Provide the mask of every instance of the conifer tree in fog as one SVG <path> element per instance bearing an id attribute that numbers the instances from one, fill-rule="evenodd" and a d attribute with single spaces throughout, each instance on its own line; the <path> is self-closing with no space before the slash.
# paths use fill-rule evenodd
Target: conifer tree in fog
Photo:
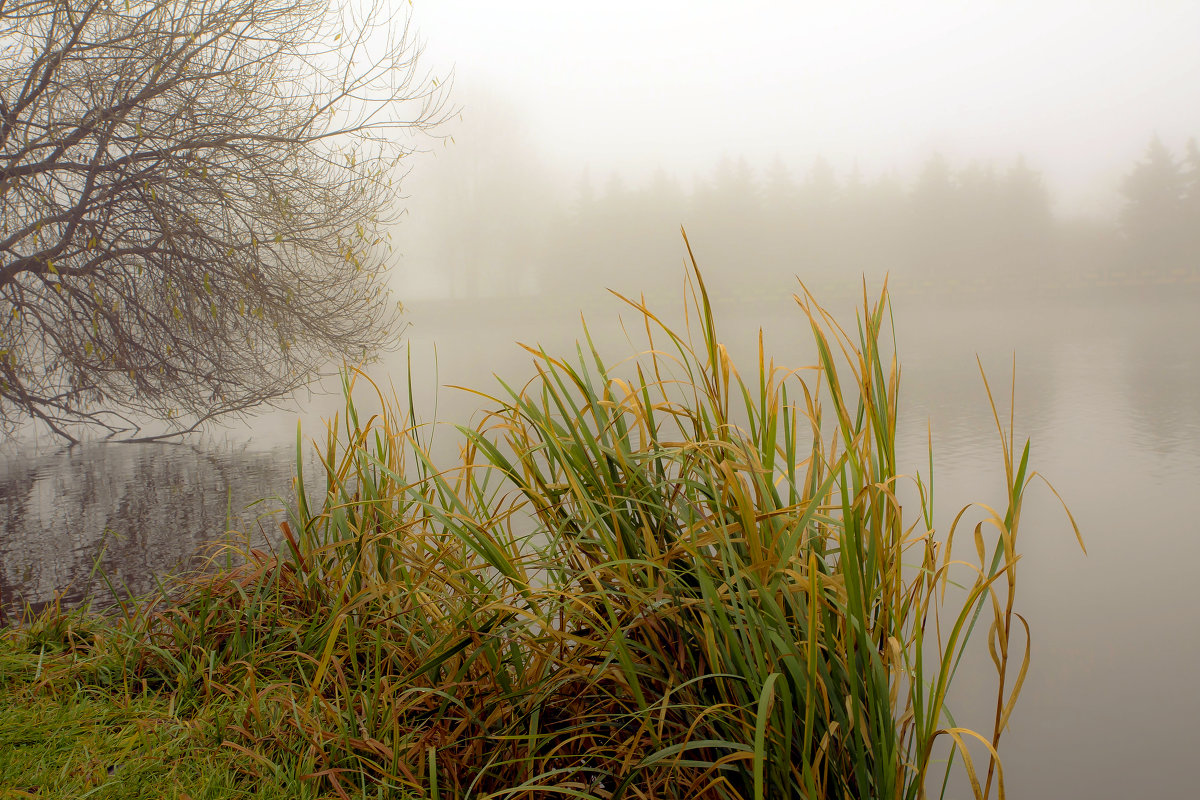
<path id="1" fill-rule="evenodd" d="M 1200 270 L 1200 147 L 1194 137 L 1187 142 L 1184 159 L 1184 223 L 1188 231 L 1187 244 L 1187 259 L 1193 271 Z"/>
<path id="2" fill-rule="evenodd" d="M 1127 263 L 1134 271 L 1143 275 L 1168 275 L 1186 266 L 1189 260 L 1188 243 L 1194 223 L 1188 220 L 1185 202 L 1186 194 L 1186 179 L 1180 165 L 1161 140 L 1155 137 L 1148 146 L 1143 158 L 1127 175 L 1121 188 L 1125 200 L 1120 219 L 1121 229 L 1127 245 Z"/>
<path id="3" fill-rule="evenodd" d="M 436 84 L 419 74 L 405 19 L 385 6 L 331 5 L 329 0 L 0 0 L 0 420 L 10 427 L 32 417 L 72 441 L 83 424 L 130 436 L 146 418 L 164 420 L 176 431 L 280 397 L 305 384 L 324 363 L 371 353 L 393 338 L 398 318 L 383 281 L 388 259 L 380 245 L 394 194 L 395 166 L 408 151 L 399 134 L 432 125 L 440 112 Z"/>
<path id="4" fill-rule="evenodd" d="M 958 240 L 962 229 L 961 220 L 965 210 L 959 201 L 955 178 L 948 161 L 941 153 L 934 153 L 925 163 L 911 193 L 910 202 L 911 221 L 905 232 L 906 240 L 903 247 L 914 267 L 914 272 L 927 278 L 944 274 L 954 266 L 958 266 L 961 255 Z"/>

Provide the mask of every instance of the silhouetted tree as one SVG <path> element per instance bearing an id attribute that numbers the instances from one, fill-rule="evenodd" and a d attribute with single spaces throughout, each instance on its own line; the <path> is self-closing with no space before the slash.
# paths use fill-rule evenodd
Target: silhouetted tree
<path id="1" fill-rule="evenodd" d="M 1128 248 L 1127 258 L 1135 270 L 1144 274 L 1167 274 L 1185 264 L 1190 227 L 1185 208 L 1185 177 L 1179 165 L 1161 140 L 1155 137 L 1148 146 L 1144 157 L 1126 177 L 1121 187 L 1125 200 L 1120 219 L 1121 226 Z"/>
<path id="2" fill-rule="evenodd" d="M 956 266 L 957 247 L 953 237 L 962 210 L 958 202 L 954 180 L 948 161 L 941 153 L 935 153 L 926 162 L 911 193 L 911 224 L 907 230 L 905 250 L 913 262 L 916 274 L 929 278 L 944 275 L 951 266 Z"/>
<path id="3" fill-rule="evenodd" d="M 960 277 L 999 269 L 1006 256 L 1002 248 L 1007 226 L 1003 217 L 1002 192 L 995 168 L 991 163 L 976 161 L 957 171 L 952 178 L 953 207 L 947 210 L 941 231 L 936 234 L 943 242 L 948 255 L 946 264 L 955 276 Z"/>
<path id="4" fill-rule="evenodd" d="M 789 170 L 782 158 L 776 156 L 765 173 L 763 193 L 763 201 L 766 212 L 770 215 L 775 216 L 790 217 L 794 211 L 797 202 L 798 190 Z"/>
<path id="5" fill-rule="evenodd" d="M 751 245 L 754 251 L 753 257 L 761 269 L 781 272 L 787 275 L 803 274 L 806 267 L 802 257 L 800 235 L 797 227 L 799 190 L 787 166 L 781 157 L 776 156 L 764 173 L 761 208 L 758 225 L 753 233 L 755 240 Z"/>
<path id="6" fill-rule="evenodd" d="M 384 287 L 380 227 L 393 204 L 392 168 L 407 151 L 396 134 L 430 124 L 439 113 L 434 87 L 418 75 L 405 21 L 383 6 L 330 6 L 329 0 L 0 0 L 0 338 L 0 419 L 10 424 L 32 416 L 70 440 L 78 422 L 128 434 L 147 416 L 181 427 L 277 398 L 301 386 L 329 359 L 370 353 L 390 338 L 397 319 Z"/>
<path id="7" fill-rule="evenodd" d="M 1190 234 L 1187 239 L 1187 249 L 1188 268 L 1194 272 L 1200 269 L 1200 149 L 1195 138 L 1191 138 L 1187 143 L 1184 159 L 1184 209 L 1185 223 Z"/>
<path id="8" fill-rule="evenodd" d="M 749 277 L 763 267 L 759 246 L 763 222 L 758 182 L 752 169 L 744 158 L 734 159 L 727 155 L 721 158 L 713 172 L 705 179 L 697 181 L 689 203 L 685 222 L 690 242 L 710 266 L 706 276 L 709 281 L 709 289 L 716 294 L 743 288 L 749 283 Z M 673 264 L 670 281 L 678 283 L 677 265 Z"/>
<path id="9" fill-rule="evenodd" d="M 585 168 L 581 175 L 576 187 L 576 197 L 574 207 L 575 214 L 583 214 L 590 213 L 596 201 L 596 193 L 591 181 L 590 174 L 590 170 Z"/>
<path id="10" fill-rule="evenodd" d="M 541 279 L 542 248 L 546 247 L 551 208 L 549 180 L 524 122 L 512 105 L 498 100 L 493 94 L 457 87 L 456 96 L 463 106 L 458 118 L 448 123 L 446 131 L 453 134 L 453 143 L 432 154 L 414 173 L 413 233 L 408 239 L 407 261 L 442 280 L 456 299 L 519 295 L 532 292 Z"/>
<path id="11" fill-rule="evenodd" d="M 1022 279 L 1045 273 L 1049 268 L 1049 257 L 1053 242 L 1053 229 L 1054 223 L 1049 194 L 1041 174 L 1030 166 L 1022 156 L 1018 158 L 1004 176 L 998 188 L 1000 193 L 995 213 L 995 224 L 998 230 L 994 240 L 996 248 L 1004 256 L 999 268 L 1007 275 L 1015 275 Z"/>

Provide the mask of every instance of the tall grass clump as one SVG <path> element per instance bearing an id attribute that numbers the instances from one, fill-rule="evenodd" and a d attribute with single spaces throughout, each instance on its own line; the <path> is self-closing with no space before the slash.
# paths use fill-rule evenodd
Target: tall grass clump
<path id="1" fill-rule="evenodd" d="M 889 337 L 887 289 L 846 331 L 804 290 L 795 298 L 816 344 L 816 364 L 795 369 L 775 365 L 762 348 L 749 372 L 736 366 L 720 340 L 700 272 L 695 270 L 686 324 L 678 331 L 635 301 L 646 350 L 619 366 L 607 363 L 587 336 L 570 359 L 529 347 L 537 375 L 521 387 L 502 383 L 477 424 L 459 426 L 459 459 L 435 464 L 429 428 L 413 421 L 412 406 L 372 384 L 379 412 L 361 417 L 352 390 L 366 375 L 347 374 L 345 414 L 331 420 L 318 449 L 324 492 L 305 491 L 304 444 L 298 444 L 298 500 L 276 554 L 248 550 L 244 566 L 176 588 L 169 602 L 143 611 L 113 681 L 168 688 L 180 709 L 210 713 L 226 746 L 252 754 L 263 771 L 318 780 L 340 796 L 456 798 L 919 798 L 943 794 L 952 770 L 962 770 L 975 798 L 1006 795 L 997 748 L 1029 666 L 1028 626 L 1014 608 L 1022 501 L 1030 479 L 1028 442 L 1020 449 L 996 413 L 1008 495 L 970 532 L 971 558 L 951 557 L 957 526 L 938 534 L 927 481 L 914 479 L 917 509 L 902 506 L 896 448 L 900 372 Z M 970 731 L 953 724 L 946 698 L 972 634 L 986 638 L 996 671 L 996 713 L 990 730 Z"/>

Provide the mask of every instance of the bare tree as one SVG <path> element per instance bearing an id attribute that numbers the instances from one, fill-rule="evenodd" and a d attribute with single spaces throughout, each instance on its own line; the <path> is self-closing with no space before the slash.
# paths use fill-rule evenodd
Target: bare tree
<path id="1" fill-rule="evenodd" d="M 147 418 L 166 421 L 176 431 L 283 396 L 307 382 L 329 359 L 360 358 L 394 339 L 399 316 L 384 283 L 383 224 L 391 220 L 397 163 L 411 151 L 401 134 L 431 127 L 443 112 L 436 80 L 417 72 L 417 49 L 402 15 L 337 0 L 0 0 L 0 421 L 10 429 L 31 416 L 72 442 L 88 426 L 130 438 Z"/>

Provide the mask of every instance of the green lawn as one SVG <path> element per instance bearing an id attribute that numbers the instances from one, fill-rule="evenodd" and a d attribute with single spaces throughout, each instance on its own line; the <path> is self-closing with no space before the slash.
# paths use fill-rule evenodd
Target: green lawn
<path id="1" fill-rule="evenodd" d="M 24 633 L 11 632 L 0 639 L 0 800 L 29 797 L 110 800 L 138 799 L 197 800 L 204 798 L 274 798 L 278 799 L 335 797 L 318 793 L 322 783 L 287 774 L 224 743 L 212 721 L 186 720 L 174 715 L 167 699 L 151 694 L 126 694 L 124 689 L 83 685 L 70 663 L 70 655 L 28 651 Z"/>

